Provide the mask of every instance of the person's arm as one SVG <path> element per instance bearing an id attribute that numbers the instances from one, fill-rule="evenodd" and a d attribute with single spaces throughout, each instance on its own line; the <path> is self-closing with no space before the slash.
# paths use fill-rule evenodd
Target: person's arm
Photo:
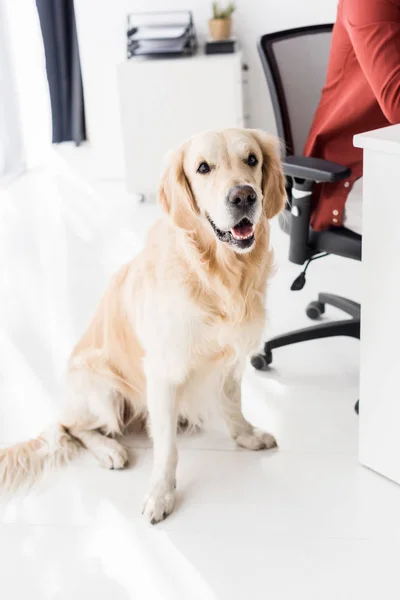
<path id="1" fill-rule="evenodd" d="M 356 56 L 382 110 L 389 122 L 393 124 L 400 123 L 400 0 L 342 0 L 342 18 L 355 52 Z"/>

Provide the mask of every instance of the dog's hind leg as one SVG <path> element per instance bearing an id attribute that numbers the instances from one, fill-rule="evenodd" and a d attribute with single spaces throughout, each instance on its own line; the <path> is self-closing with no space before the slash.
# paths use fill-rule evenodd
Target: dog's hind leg
<path id="1" fill-rule="evenodd" d="M 82 443 L 84 447 L 92 453 L 102 467 L 110 469 L 121 469 L 127 466 L 128 462 L 128 454 L 126 450 L 119 442 L 112 438 L 106 436 L 96 430 L 76 431 L 73 429 L 69 432 Z"/>
<path id="2" fill-rule="evenodd" d="M 69 395 L 67 404 L 63 414 L 62 423 L 66 430 L 76 439 L 91 453 L 95 456 L 101 466 L 111 469 L 120 469 L 128 465 L 128 454 L 123 446 L 111 436 L 121 434 L 123 425 L 124 399 L 108 383 L 83 370 L 70 374 L 68 391 Z"/>

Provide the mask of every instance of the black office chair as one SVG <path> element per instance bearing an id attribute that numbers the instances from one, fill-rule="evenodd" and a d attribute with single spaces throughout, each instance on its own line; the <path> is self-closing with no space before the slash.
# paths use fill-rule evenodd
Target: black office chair
<path id="1" fill-rule="evenodd" d="M 313 231 L 310 226 L 311 198 L 314 182 L 335 182 L 349 178 L 350 172 L 349 168 L 320 159 L 304 157 L 302 153 L 326 76 L 333 24 L 327 24 L 294 29 L 266 35 L 261 38 L 258 48 L 272 101 L 279 137 L 283 140 L 287 153 L 283 158 L 283 167 L 287 180 L 288 201 L 285 212 L 280 218 L 280 226 L 290 237 L 289 261 L 302 265 L 326 254 L 333 254 L 361 261 L 361 236 L 343 227 L 335 227 L 319 232 Z M 316 301 L 311 302 L 305 310 L 310 319 L 318 319 L 325 311 L 325 305 L 331 305 L 350 315 L 350 319 L 324 323 L 278 336 L 266 342 L 263 353 L 252 357 L 252 365 L 259 370 L 264 370 L 272 363 L 272 350 L 292 344 L 326 337 L 347 336 L 360 339 L 360 305 L 347 299 L 334 295 L 321 293 Z M 292 289 L 301 289 L 305 282 L 305 271 L 293 282 Z M 358 401 L 355 408 L 358 413 Z"/>

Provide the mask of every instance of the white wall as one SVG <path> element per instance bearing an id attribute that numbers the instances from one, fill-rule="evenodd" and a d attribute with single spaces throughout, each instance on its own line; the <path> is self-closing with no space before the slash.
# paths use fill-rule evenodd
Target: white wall
<path id="1" fill-rule="evenodd" d="M 0 177 L 11 176 L 43 163 L 51 149 L 51 113 L 49 93 L 45 67 L 45 58 L 42 38 L 35 0 L 0 0 Z"/>
<path id="2" fill-rule="evenodd" d="M 207 35 L 207 24 L 211 11 L 211 0 L 75 0 L 75 6 L 82 66 L 89 138 L 96 152 L 100 174 L 105 177 L 123 177 L 122 145 L 120 132 L 119 105 L 116 83 L 116 65 L 125 59 L 126 45 L 126 16 L 128 12 L 143 11 L 192 9 L 200 43 Z M 244 51 L 246 60 L 250 66 L 248 104 L 252 126 L 274 131 L 275 127 L 265 82 L 255 45 L 262 34 L 288 28 L 334 21 L 336 10 L 337 0 L 236 0 L 237 10 L 234 16 L 234 29 Z"/>

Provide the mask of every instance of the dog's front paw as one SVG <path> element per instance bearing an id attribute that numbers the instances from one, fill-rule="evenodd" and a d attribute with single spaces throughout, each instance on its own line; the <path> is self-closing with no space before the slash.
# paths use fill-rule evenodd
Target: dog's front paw
<path id="1" fill-rule="evenodd" d="M 236 443 L 240 446 L 246 448 L 250 450 L 255 450 L 270 449 L 278 446 L 275 438 L 270 434 L 257 429 L 253 429 L 253 430 L 245 433 L 239 434 L 236 438 Z"/>
<path id="2" fill-rule="evenodd" d="M 147 495 L 144 502 L 142 512 L 146 519 L 153 525 L 163 520 L 172 512 L 175 498 L 175 489 L 163 484 L 154 487 Z"/>

